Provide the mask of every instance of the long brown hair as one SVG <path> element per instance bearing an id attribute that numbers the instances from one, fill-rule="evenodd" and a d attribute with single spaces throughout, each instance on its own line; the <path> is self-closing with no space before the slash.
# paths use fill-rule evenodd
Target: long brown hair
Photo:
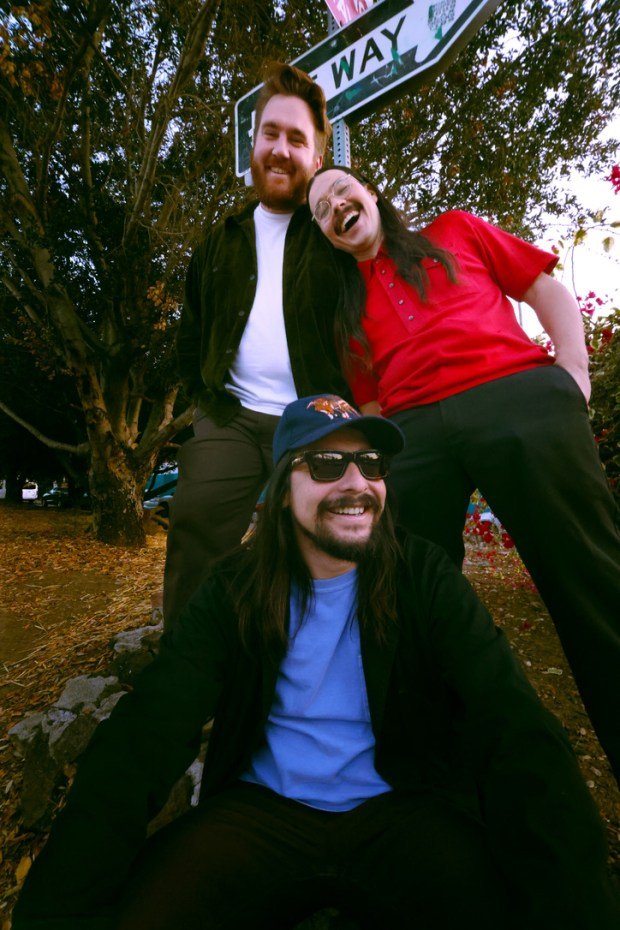
<path id="1" fill-rule="evenodd" d="M 305 616 L 312 594 L 312 579 L 297 544 L 290 509 L 284 504 L 290 485 L 290 454 L 277 465 L 270 479 L 254 536 L 242 550 L 239 567 L 229 585 L 230 595 L 239 618 L 241 640 L 245 648 L 253 653 L 258 649 L 277 665 L 287 651 L 289 639 L 289 606 L 292 587 L 297 587 L 301 597 L 301 613 Z M 373 534 L 368 551 L 358 563 L 357 615 L 360 628 L 368 632 L 380 644 L 385 641 L 388 627 L 396 621 L 396 566 L 400 551 L 387 505 Z"/>
<path id="2" fill-rule="evenodd" d="M 448 250 L 436 246 L 422 233 L 410 230 L 400 213 L 375 185 L 364 176 L 346 166 L 327 166 L 318 170 L 308 185 L 308 197 L 315 178 L 327 170 L 338 170 L 351 176 L 375 194 L 383 233 L 383 247 L 395 263 L 398 274 L 416 290 L 423 302 L 427 296 L 428 274 L 422 262 L 426 258 L 434 259 L 444 267 L 451 282 L 457 283 L 457 262 L 455 256 Z M 342 296 L 334 322 L 335 341 L 345 371 L 349 369 L 353 360 L 358 358 L 351 350 L 351 339 L 355 340 L 362 346 L 367 367 L 371 368 L 370 351 L 361 322 L 364 313 L 366 294 L 364 282 L 352 255 L 338 251 L 338 261 L 342 282 Z"/>

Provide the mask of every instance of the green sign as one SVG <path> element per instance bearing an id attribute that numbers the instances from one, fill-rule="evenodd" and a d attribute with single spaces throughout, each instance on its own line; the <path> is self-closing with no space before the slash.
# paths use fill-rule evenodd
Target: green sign
<path id="1" fill-rule="evenodd" d="M 355 114 L 356 119 L 361 119 L 395 96 L 443 71 L 457 53 L 469 40 L 497 7 L 500 0 L 382 0 L 356 19 L 292 62 L 313 77 L 322 87 L 326 95 L 328 116 L 332 122 Z M 236 162 L 237 175 L 242 176 L 249 170 L 256 100 L 261 84 L 238 101 L 235 108 Z"/>

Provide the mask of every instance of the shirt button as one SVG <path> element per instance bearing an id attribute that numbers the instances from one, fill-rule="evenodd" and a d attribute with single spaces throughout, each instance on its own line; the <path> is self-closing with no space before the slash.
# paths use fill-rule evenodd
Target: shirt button
<path id="1" fill-rule="evenodd" d="M 403 300 L 402 298 L 398 300 L 398 304 L 401 305 L 405 304 L 404 303 L 404 298 Z"/>
<path id="2" fill-rule="evenodd" d="M 245 311 L 239 311 L 238 315 L 241 317 L 243 317 L 245 315 Z"/>
<path id="3" fill-rule="evenodd" d="M 414 317 L 413 315 L 409 315 L 408 318 L 409 321 L 411 321 L 415 318 Z"/>
<path id="4" fill-rule="evenodd" d="M 226 350 L 226 354 L 232 354 L 233 351 L 234 350 L 229 348 L 229 349 Z"/>
<path id="5" fill-rule="evenodd" d="M 389 288 L 393 288 L 395 286 L 394 283 L 395 282 L 390 282 L 388 286 Z"/>
<path id="6" fill-rule="evenodd" d="M 381 274 L 385 274 L 386 273 L 386 269 L 385 268 L 381 268 L 380 271 Z"/>
<path id="7" fill-rule="evenodd" d="M 251 274 L 249 277 L 250 282 L 251 281 L 254 281 L 256 279 L 256 275 L 255 274 Z"/>

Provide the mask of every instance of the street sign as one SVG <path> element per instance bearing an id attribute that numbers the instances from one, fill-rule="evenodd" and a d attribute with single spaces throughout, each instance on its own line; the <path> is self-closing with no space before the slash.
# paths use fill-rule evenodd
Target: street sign
<path id="1" fill-rule="evenodd" d="M 372 0 L 325 0 L 326 3 L 333 17 L 340 26 L 350 22 L 365 12 L 372 4 Z"/>
<path id="2" fill-rule="evenodd" d="M 362 118 L 390 99 L 443 71 L 457 53 L 469 40 L 497 7 L 499 0 L 381 0 L 356 20 L 342 28 L 292 62 L 313 77 L 323 87 L 327 100 L 327 110 L 330 121 L 340 120 L 354 113 L 357 120 Z M 237 102 L 235 109 L 236 153 L 236 173 L 241 177 L 249 170 L 255 106 L 260 84 Z"/>

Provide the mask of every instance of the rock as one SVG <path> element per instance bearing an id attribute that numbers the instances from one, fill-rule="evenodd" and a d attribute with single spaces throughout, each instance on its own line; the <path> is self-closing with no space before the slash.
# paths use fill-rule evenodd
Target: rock
<path id="1" fill-rule="evenodd" d="M 61 768 L 77 759 L 86 748 L 96 729 L 98 722 L 94 715 L 81 713 L 66 725 L 50 732 L 48 743 L 48 750 L 51 756 Z"/>
<path id="2" fill-rule="evenodd" d="M 195 760 L 187 771 L 187 774 L 190 778 L 192 782 L 192 791 L 189 803 L 193 807 L 198 805 L 204 764 L 204 757 Z"/>
<path id="3" fill-rule="evenodd" d="M 111 676 L 107 677 L 82 675 L 69 681 L 65 687 L 60 697 L 53 706 L 60 709 L 78 712 L 84 707 L 89 707 L 93 709 L 101 703 L 110 694 L 119 690 L 120 686 L 118 678 Z"/>
<path id="4" fill-rule="evenodd" d="M 152 661 L 157 653 L 159 641 L 163 632 L 163 623 L 157 624 L 136 629 L 118 634 L 112 641 L 114 655 L 110 665 L 110 670 L 124 682 L 131 682 L 136 675 Z"/>
<path id="5" fill-rule="evenodd" d="M 41 727 L 45 714 L 41 713 L 36 713 L 24 719 L 9 729 L 7 736 L 18 754 L 23 757 L 25 756 L 29 745 L 33 742 L 41 730 Z"/>
<path id="6" fill-rule="evenodd" d="M 164 806 L 154 818 L 150 822 L 148 826 L 147 835 L 150 836 L 176 819 L 189 809 L 194 789 L 194 784 L 192 779 L 187 771 L 174 785 Z"/>
<path id="7" fill-rule="evenodd" d="M 93 714 L 94 719 L 99 723 L 105 719 L 110 715 L 116 704 L 119 700 L 126 692 L 125 690 L 120 690 L 109 695 L 95 710 Z"/>
<path id="8" fill-rule="evenodd" d="M 117 675 L 101 676 L 82 675 L 69 681 L 57 701 L 45 712 L 29 716 L 10 730 L 9 737 L 16 750 L 24 759 L 24 780 L 20 800 L 24 822 L 27 828 L 44 828 L 49 820 L 54 789 L 61 783 L 66 766 L 76 760 L 86 748 L 100 722 L 108 717 L 125 690 L 119 679 L 127 682 L 154 658 L 163 626 L 159 624 L 120 634 L 113 642 Z M 187 808 L 196 792 L 196 781 L 198 777 L 193 766 L 174 791 L 167 814 L 169 820 L 181 809 Z"/>
<path id="9" fill-rule="evenodd" d="M 64 732 L 77 718 L 77 713 L 69 709 L 62 709 L 54 704 L 46 713 L 41 724 L 41 730 L 47 742 L 48 746 L 54 745 L 62 736 Z"/>
<path id="10" fill-rule="evenodd" d="M 46 712 L 36 714 L 24 719 L 9 731 L 9 737 L 19 754 L 24 757 L 24 780 L 20 798 L 22 814 L 27 828 L 44 828 L 49 820 L 53 791 L 62 780 L 66 765 L 75 761 L 87 746 L 99 722 L 107 717 L 125 691 L 116 677 L 84 676 L 69 680 L 58 700 Z"/>
<path id="11" fill-rule="evenodd" d="M 29 747 L 25 757 L 24 774 L 20 797 L 20 806 L 23 822 L 26 829 L 38 828 L 43 829 L 48 826 L 51 819 L 50 798 L 62 775 L 62 770 L 52 758 L 47 750 L 47 743 L 40 731 Z"/>
<path id="12" fill-rule="evenodd" d="M 207 745 L 211 727 L 211 722 L 204 727 L 199 755 L 183 775 L 179 781 L 175 783 L 163 808 L 149 824 L 147 832 L 149 836 L 186 812 L 189 808 L 198 804 Z"/>
<path id="13" fill-rule="evenodd" d="M 157 624 L 122 632 L 118 634 L 113 638 L 112 642 L 114 650 L 118 652 L 125 650 L 150 649 L 154 651 L 159 643 L 163 630 L 162 624 Z"/>

